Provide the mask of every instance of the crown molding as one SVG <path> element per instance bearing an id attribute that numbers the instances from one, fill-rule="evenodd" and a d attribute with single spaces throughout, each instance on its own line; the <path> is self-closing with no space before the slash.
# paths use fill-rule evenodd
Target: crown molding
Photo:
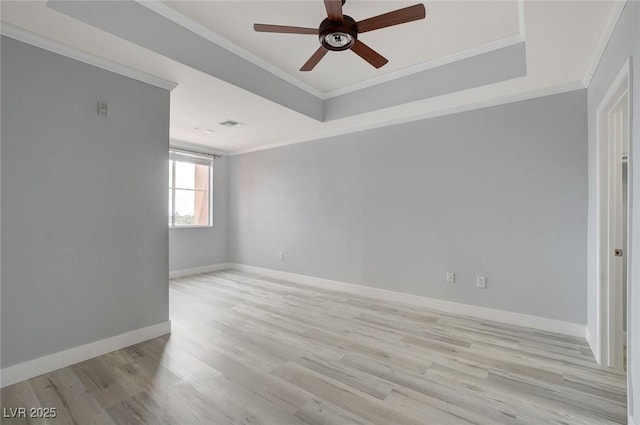
<path id="1" fill-rule="evenodd" d="M 456 106 L 439 109 L 401 117 L 338 130 L 333 130 L 312 135 L 308 137 L 297 139 L 293 139 L 281 142 L 245 149 L 236 150 L 227 152 L 227 155 L 233 156 L 291 145 L 331 137 L 400 124 L 459 113 L 464 112 L 542 97 L 585 89 L 585 87 L 582 81 L 576 81 L 549 87 L 528 91 L 470 103 L 462 103 Z"/>
<path id="2" fill-rule="evenodd" d="M 524 0 L 518 0 L 517 3 L 518 11 L 518 15 L 519 33 L 523 39 L 526 39 L 526 35 L 525 14 L 525 7 Z"/>
<path id="3" fill-rule="evenodd" d="M 443 57 L 432 60 L 377 77 L 354 84 L 335 90 L 323 94 L 323 100 L 328 99 L 387 82 L 455 62 L 507 47 L 524 42 L 524 38 L 519 34 L 506 37 Z"/>
<path id="4" fill-rule="evenodd" d="M 595 48 L 594 53 L 589 64 L 585 75 L 582 81 L 585 87 L 589 87 L 608 44 L 611 37 L 619 20 L 623 10 L 628 0 L 618 0 L 614 2 L 602 32 Z"/>
<path id="5" fill-rule="evenodd" d="M 488 43 L 468 49 L 440 58 L 432 60 L 407 68 L 335 90 L 323 94 L 323 100 L 342 95 L 407 76 L 461 60 L 466 59 L 496 50 L 514 45 L 526 41 L 524 0 L 517 0 L 518 14 L 518 34 L 498 39 Z"/>
<path id="6" fill-rule="evenodd" d="M 158 1 L 134 0 L 139 4 L 175 23 L 242 58 L 289 83 L 307 92 L 312 95 L 322 99 L 322 92 L 309 85 L 285 72 L 266 61 L 193 20 L 178 12 L 174 9 Z"/>
<path id="7" fill-rule="evenodd" d="M 518 0 L 519 33 L 514 35 L 500 39 L 441 58 L 432 60 L 407 68 L 335 90 L 327 92 L 323 92 L 296 78 L 288 73 L 266 61 L 172 8 L 158 1 L 140 0 L 134 0 L 139 4 L 217 45 L 223 48 L 295 86 L 320 99 L 325 100 L 417 73 L 440 66 L 520 43 L 525 41 L 524 34 L 524 0 Z"/>
<path id="8" fill-rule="evenodd" d="M 215 155 L 219 155 L 228 156 L 230 152 L 223 150 L 204 145 L 196 144 L 175 139 L 170 139 L 169 144 L 169 148 L 180 148 L 192 150 L 199 152 L 211 154 Z"/>
<path id="9" fill-rule="evenodd" d="M 121 75 L 155 86 L 169 91 L 173 90 L 178 84 L 161 78 L 126 66 L 58 42 L 9 23 L 4 21 L 0 21 L 0 33 L 5 36 L 66 57 Z"/>

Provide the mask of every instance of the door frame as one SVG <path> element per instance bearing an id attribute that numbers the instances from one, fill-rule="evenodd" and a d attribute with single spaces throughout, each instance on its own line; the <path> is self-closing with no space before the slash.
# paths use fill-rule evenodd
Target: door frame
<path id="1" fill-rule="evenodd" d="M 613 248 L 622 248 L 627 259 L 627 277 L 629 277 L 630 260 L 629 253 L 630 241 L 627 237 L 627 246 L 614 246 L 614 229 L 621 225 L 621 214 L 616 210 L 612 193 L 620 189 L 615 186 L 617 182 L 609 176 L 616 167 L 615 161 L 621 162 L 621 147 L 617 138 L 615 143 L 610 143 L 611 139 L 613 111 L 626 93 L 628 120 L 624 130 L 630 143 L 632 115 L 631 63 L 628 58 L 621 70 L 611 84 L 605 95 L 600 102 L 596 111 L 596 126 L 597 148 L 596 156 L 597 172 L 597 234 L 596 238 L 597 252 L 596 273 L 597 285 L 597 320 L 596 351 L 595 356 L 598 363 L 605 366 L 623 369 L 623 353 L 622 308 L 619 312 L 611 306 L 622 306 L 622 282 L 617 268 L 609 265 L 615 260 Z M 627 195 L 627 211 L 631 203 L 631 165 L 630 154 L 628 150 L 627 175 L 628 180 Z M 627 234 L 629 231 L 630 214 L 627 214 Z"/>

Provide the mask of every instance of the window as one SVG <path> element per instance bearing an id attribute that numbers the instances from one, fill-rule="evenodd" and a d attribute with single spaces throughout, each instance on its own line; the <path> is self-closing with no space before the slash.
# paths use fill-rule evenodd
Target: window
<path id="1" fill-rule="evenodd" d="M 212 157 L 179 150 L 170 150 L 169 157 L 169 227 L 183 227 L 212 226 Z"/>

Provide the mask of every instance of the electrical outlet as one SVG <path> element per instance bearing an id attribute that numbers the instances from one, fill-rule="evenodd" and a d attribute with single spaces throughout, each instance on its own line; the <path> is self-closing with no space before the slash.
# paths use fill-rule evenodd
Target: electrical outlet
<path id="1" fill-rule="evenodd" d="M 451 272 L 447 272 L 446 277 L 446 282 L 449 283 L 454 283 L 455 281 L 455 273 Z"/>
<path id="2" fill-rule="evenodd" d="M 107 103 L 102 101 L 98 101 L 98 115 L 103 117 L 107 117 L 108 115 L 108 105 Z"/>
<path id="3" fill-rule="evenodd" d="M 486 278 L 481 276 L 477 276 L 476 279 L 476 286 L 479 288 L 486 288 Z"/>
<path id="4" fill-rule="evenodd" d="M 281 251 L 279 253 L 279 257 L 278 257 L 280 261 L 284 261 L 285 259 L 285 253 Z"/>

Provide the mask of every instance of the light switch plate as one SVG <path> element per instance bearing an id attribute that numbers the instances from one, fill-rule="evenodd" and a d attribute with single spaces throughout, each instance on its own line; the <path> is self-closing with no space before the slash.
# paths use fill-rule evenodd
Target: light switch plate
<path id="1" fill-rule="evenodd" d="M 486 278 L 481 276 L 477 276 L 476 279 L 476 286 L 479 288 L 486 288 Z"/>

